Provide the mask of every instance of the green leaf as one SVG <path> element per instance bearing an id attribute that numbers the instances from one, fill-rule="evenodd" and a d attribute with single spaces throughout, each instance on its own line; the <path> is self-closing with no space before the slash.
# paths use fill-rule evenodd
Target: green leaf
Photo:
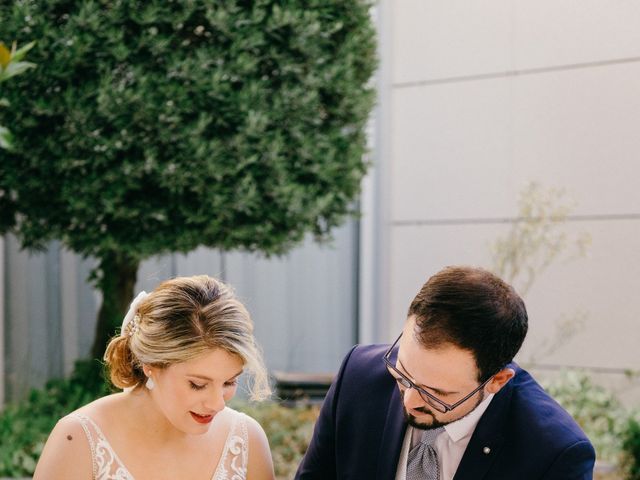
<path id="1" fill-rule="evenodd" d="M 0 148 L 10 150 L 13 148 L 13 137 L 10 131 L 6 127 L 0 126 Z"/>
<path id="2" fill-rule="evenodd" d="M 29 62 L 15 62 L 11 61 L 6 68 L 0 71 L 0 82 L 5 81 L 10 78 L 19 75 L 32 68 L 35 68 L 36 64 Z"/>
<path id="3" fill-rule="evenodd" d="M 37 42 L 33 41 L 18 49 L 13 53 L 12 57 L 12 61 L 19 62 L 24 58 L 25 54 L 35 46 L 36 43 Z"/>

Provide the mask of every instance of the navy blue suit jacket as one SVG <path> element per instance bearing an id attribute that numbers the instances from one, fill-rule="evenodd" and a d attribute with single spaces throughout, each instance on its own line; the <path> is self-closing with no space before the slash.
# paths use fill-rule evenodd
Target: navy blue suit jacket
<path id="1" fill-rule="evenodd" d="M 324 401 L 312 440 L 295 477 L 300 480 L 356 479 L 361 480 L 394 480 L 406 428 L 399 391 L 395 382 L 387 371 L 382 358 L 388 345 L 355 346 L 346 357 Z M 554 401 L 527 372 L 512 364 L 517 374 L 495 396 L 478 423 L 457 470 L 454 480 L 532 480 L 536 479 L 555 480 L 591 479 L 595 460 L 595 452 L 587 437 L 567 412 Z M 484 453 L 489 446 L 490 453 Z"/>

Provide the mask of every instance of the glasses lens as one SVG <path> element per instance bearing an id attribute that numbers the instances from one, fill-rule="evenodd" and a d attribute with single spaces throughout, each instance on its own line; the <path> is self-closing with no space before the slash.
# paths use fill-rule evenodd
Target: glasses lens
<path id="1" fill-rule="evenodd" d="M 399 385 L 406 388 L 410 388 L 410 385 L 408 381 L 401 376 L 395 371 L 393 367 L 387 364 L 387 369 L 390 374 L 396 381 Z"/>
<path id="2" fill-rule="evenodd" d="M 423 401 L 436 410 L 442 413 L 446 413 L 447 409 L 441 404 L 420 390 L 416 389 Z M 410 382 L 409 380 L 400 375 L 396 372 L 387 364 L 387 368 L 389 372 L 403 390 L 415 388 Z"/>
<path id="3" fill-rule="evenodd" d="M 421 391 L 418 391 L 420 395 L 420 396 L 429 406 L 434 408 L 436 410 L 441 413 L 446 413 L 447 411 L 445 407 L 441 404 Z"/>
<path id="4" fill-rule="evenodd" d="M 405 379 L 400 377 L 397 377 L 396 380 L 400 386 L 401 386 L 406 389 L 411 388 L 411 384 Z"/>

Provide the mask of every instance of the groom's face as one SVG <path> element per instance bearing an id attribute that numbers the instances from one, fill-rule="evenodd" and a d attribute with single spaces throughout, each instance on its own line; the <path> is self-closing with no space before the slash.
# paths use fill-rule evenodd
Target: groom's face
<path id="1" fill-rule="evenodd" d="M 400 340 L 396 368 L 404 374 L 416 384 L 445 403 L 451 405 L 462 399 L 479 386 L 477 366 L 473 354 L 450 343 L 446 343 L 436 348 L 426 348 L 419 343 L 414 335 L 415 322 L 410 318 L 407 322 L 402 336 Z M 465 416 L 475 409 L 485 396 L 483 389 L 454 409 L 446 413 L 441 413 L 431 405 L 414 388 L 407 389 L 399 385 L 406 417 L 409 424 L 422 429 L 435 428 L 455 421 Z"/>

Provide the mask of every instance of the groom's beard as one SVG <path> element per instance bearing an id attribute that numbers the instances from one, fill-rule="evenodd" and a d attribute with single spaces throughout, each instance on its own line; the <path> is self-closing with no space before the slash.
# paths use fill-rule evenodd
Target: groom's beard
<path id="1" fill-rule="evenodd" d="M 414 410 L 423 414 L 431 417 L 431 422 L 425 423 L 417 420 L 417 418 L 413 415 L 409 414 L 403 403 L 402 406 L 405 419 L 408 424 L 415 428 L 422 430 L 430 430 L 445 426 L 453 422 L 465 417 L 477 408 L 477 407 L 485 398 L 484 392 L 482 392 L 476 402 L 475 406 L 464 415 L 443 421 L 436 419 L 436 413 L 441 413 L 431 409 L 426 405 L 412 410 Z M 404 399 L 404 392 L 401 391 L 401 398 Z"/>
<path id="2" fill-rule="evenodd" d="M 426 407 L 421 407 L 415 410 L 420 412 L 431 417 L 431 423 L 426 423 L 418 421 L 416 417 L 408 413 L 407 409 L 403 406 L 403 411 L 406 422 L 413 427 L 422 430 L 428 430 L 437 428 L 445 425 L 450 422 L 442 423 L 436 419 L 434 413 Z"/>

